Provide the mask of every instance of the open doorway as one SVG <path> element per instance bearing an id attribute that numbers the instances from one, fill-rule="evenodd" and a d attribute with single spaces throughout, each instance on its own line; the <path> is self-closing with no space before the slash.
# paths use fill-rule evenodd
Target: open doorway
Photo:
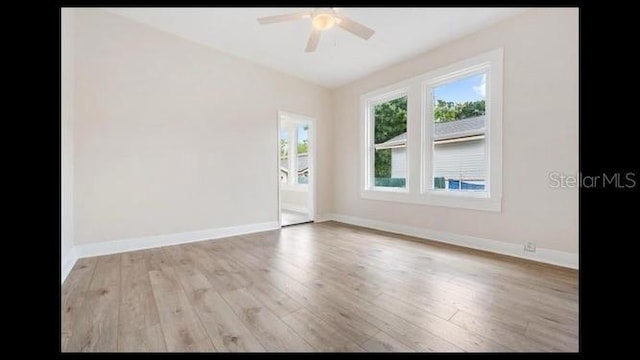
<path id="1" fill-rule="evenodd" d="M 315 132 L 313 119 L 305 116 L 279 111 L 278 116 L 278 166 L 279 182 L 279 221 L 281 226 L 287 226 L 311 222 L 314 218 L 315 173 L 314 169 L 315 157 Z"/>

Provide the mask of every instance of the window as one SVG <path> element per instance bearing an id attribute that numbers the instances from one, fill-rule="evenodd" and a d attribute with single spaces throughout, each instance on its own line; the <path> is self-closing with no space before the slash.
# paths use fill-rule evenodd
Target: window
<path id="1" fill-rule="evenodd" d="M 280 140 L 280 180 L 283 185 L 303 187 L 307 185 L 309 181 L 309 126 L 306 124 L 298 124 L 288 121 L 283 123 L 284 124 L 280 131 L 279 142 Z"/>
<path id="2" fill-rule="evenodd" d="M 495 211 L 501 211 L 501 176 L 502 156 L 501 152 L 502 100 L 502 49 L 497 49 L 470 59 L 464 60 L 362 96 L 363 135 L 362 198 Z"/>
<path id="3" fill-rule="evenodd" d="M 308 164 L 308 125 L 297 125 L 297 149 L 296 153 L 297 165 L 297 184 L 308 184 L 309 169 Z"/>
<path id="4" fill-rule="evenodd" d="M 280 179 L 281 183 L 286 184 L 288 183 L 289 176 L 289 150 L 288 137 L 288 133 L 287 129 L 282 129 L 280 132 Z"/>
<path id="5" fill-rule="evenodd" d="M 477 74 L 467 75 L 438 85 L 432 84 L 430 90 L 433 107 L 431 116 L 432 136 L 431 142 L 433 170 L 433 189 L 448 191 L 486 191 L 485 125 L 486 113 L 486 71 Z"/>
<path id="6" fill-rule="evenodd" d="M 375 104 L 371 107 L 373 121 L 373 134 L 372 138 L 374 155 L 373 160 L 372 174 L 374 187 L 395 188 L 406 188 L 406 176 L 407 172 L 406 161 L 407 115 L 407 96 L 402 96 L 394 99 L 385 101 Z"/>

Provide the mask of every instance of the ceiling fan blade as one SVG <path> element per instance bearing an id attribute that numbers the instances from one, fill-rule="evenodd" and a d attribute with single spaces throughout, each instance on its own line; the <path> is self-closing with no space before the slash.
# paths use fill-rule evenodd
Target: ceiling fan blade
<path id="1" fill-rule="evenodd" d="M 305 52 L 313 52 L 316 50 L 320 37 L 321 31 L 317 30 L 314 28 L 312 28 L 307 45 L 305 49 Z"/>
<path id="2" fill-rule="evenodd" d="M 336 24 L 345 30 L 350 32 L 359 37 L 363 38 L 364 40 L 368 40 L 375 32 L 375 31 L 349 18 L 342 15 L 337 16 L 338 20 Z"/>
<path id="3" fill-rule="evenodd" d="M 263 17 L 257 19 L 258 22 L 263 25 L 273 23 L 289 21 L 298 20 L 306 18 L 310 18 L 311 13 L 307 11 L 307 12 L 294 13 L 279 15 Z"/>

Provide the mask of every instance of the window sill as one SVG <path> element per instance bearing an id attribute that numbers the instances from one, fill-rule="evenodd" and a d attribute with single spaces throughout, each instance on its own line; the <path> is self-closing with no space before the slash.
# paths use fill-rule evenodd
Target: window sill
<path id="1" fill-rule="evenodd" d="M 414 204 L 457 208 L 496 212 L 501 212 L 501 199 L 497 198 L 492 198 L 486 193 L 466 193 L 435 191 L 431 190 L 423 194 L 414 194 L 410 193 L 405 190 L 401 191 L 396 190 L 392 191 L 386 190 L 382 191 L 376 190 L 362 190 L 360 196 L 364 199 Z"/>

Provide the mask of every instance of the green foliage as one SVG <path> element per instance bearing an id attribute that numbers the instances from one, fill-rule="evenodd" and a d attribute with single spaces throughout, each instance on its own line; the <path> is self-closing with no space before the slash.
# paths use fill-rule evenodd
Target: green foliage
<path id="1" fill-rule="evenodd" d="M 391 178 L 391 159 L 392 161 L 391 149 L 382 149 L 375 152 L 375 178 Z"/>
<path id="2" fill-rule="evenodd" d="M 385 142 L 407 131 L 407 96 L 389 101 L 375 106 L 374 109 L 374 138 L 376 145 Z M 375 177 L 391 177 L 391 150 L 389 149 L 375 151 Z"/>
<path id="3" fill-rule="evenodd" d="M 383 143 L 407 131 L 407 97 L 403 97 L 374 106 L 374 139 L 376 144 Z M 434 110 L 435 122 L 445 122 L 483 115 L 486 113 L 485 104 L 485 100 L 462 102 L 460 103 L 438 100 Z M 391 149 L 383 149 L 375 151 L 375 178 L 391 178 Z"/>
<path id="4" fill-rule="evenodd" d="M 297 153 L 300 154 L 307 153 L 308 151 L 308 142 L 307 140 L 303 140 L 303 142 L 297 144 Z"/>
<path id="5" fill-rule="evenodd" d="M 462 103 L 449 102 L 438 100 L 434 110 L 434 114 L 435 122 L 445 122 L 483 115 L 485 114 L 485 100 L 461 102 Z"/>
<path id="6" fill-rule="evenodd" d="M 280 157 L 283 158 L 288 157 L 288 141 L 285 139 L 280 139 Z"/>
<path id="7" fill-rule="evenodd" d="M 280 139 L 280 157 L 283 158 L 288 158 L 288 140 L 284 139 Z M 297 144 L 297 154 L 304 154 L 308 152 L 308 140 L 306 139 Z"/>
<path id="8" fill-rule="evenodd" d="M 407 131 L 407 98 L 406 96 L 377 105 L 374 108 L 375 126 L 375 143 L 377 144 L 385 142 Z"/>

